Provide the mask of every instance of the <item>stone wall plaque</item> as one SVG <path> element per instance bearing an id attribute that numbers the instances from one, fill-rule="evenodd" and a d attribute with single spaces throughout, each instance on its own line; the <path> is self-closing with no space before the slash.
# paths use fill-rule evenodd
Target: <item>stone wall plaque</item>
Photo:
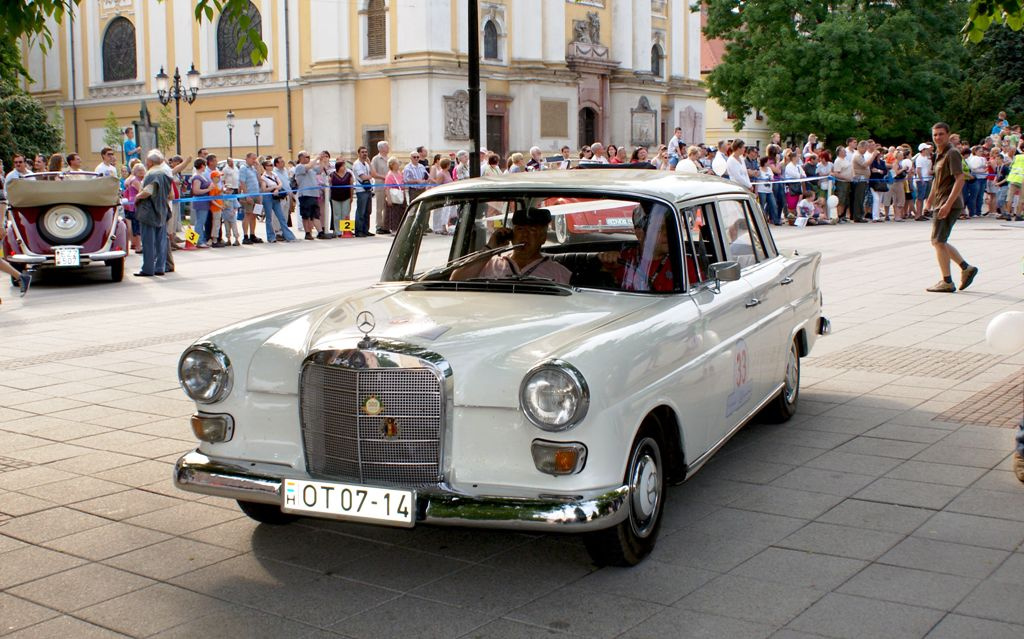
<path id="1" fill-rule="evenodd" d="M 655 142 L 655 135 L 657 124 L 657 114 L 651 107 L 649 101 L 645 95 L 639 99 L 637 107 L 631 110 L 631 125 L 630 129 L 631 141 L 631 145 L 647 147 L 653 146 Z"/>
<path id="2" fill-rule="evenodd" d="M 464 90 L 458 90 L 452 95 L 444 97 L 444 124 L 445 138 L 452 140 L 466 140 L 470 139 L 469 114 L 469 99 L 468 92 Z"/>
<path id="3" fill-rule="evenodd" d="M 568 138 L 568 105 L 567 101 L 549 100 L 541 100 L 540 105 L 540 136 L 547 138 Z"/>
<path id="4" fill-rule="evenodd" d="M 703 114 L 697 111 L 691 106 L 687 106 L 685 109 L 679 112 L 679 125 L 682 130 L 682 140 L 689 145 L 693 145 L 704 141 L 705 136 L 703 120 Z"/>

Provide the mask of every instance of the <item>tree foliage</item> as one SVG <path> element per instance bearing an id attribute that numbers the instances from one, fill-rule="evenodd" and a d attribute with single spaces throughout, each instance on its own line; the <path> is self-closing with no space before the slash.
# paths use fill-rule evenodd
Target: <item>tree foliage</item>
<path id="1" fill-rule="evenodd" d="M 974 141 L 979 140 L 990 132 L 996 114 L 1000 111 L 1006 111 L 1011 122 L 1019 123 L 1024 115 L 1024 31 L 1015 31 L 1004 25 L 999 25 L 987 31 L 984 39 L 977 44 L 971 43 L 966 44 L 967 59 L 965 65 L 963 80 L 950 94 L 945 107 L 947 122 L 965 138 Z"/>
<path id="2" fill-rule="evenodd" d="M 0 156 L 9 167 L 12 156 L 17 152 L 31 158 L 38 153 L 48 156 L 62 149 L 64 133 L 60 127 L 50 121 L 41 103 L 34 98 L 18 90 L 9 91 L 9 85 L 5 88 L 0 86 Z"/>
<path id="3" fill-rule="evenodd" d="M 158 141 L 163 152 L 167 153 L 173 148 L 172 144 L 177 138 L 177 127 L 175 118 L 172 110 L 170 104 L 161 106 L 158 116 Z"/>
<path id="4" fill-rule="evenodd" d="M 104 122 L 104 135 L 103 140 L 105 145 L 117 150 L 121 143 L 122 129 L 112 109 L 108 113 Z"/>
<path id="5" fill-rule="evenodd" d="M 51 19 L 59 25 L 69 12 L 73 12 L 82 0 L 3 0 L 0 4 L 0 41 L 17 42 L 25 35 L 45 52 L 51 48 L 55 39 L 47 20 Z M 254 46 L 250 57 L 255 66 L 267 60 L 268 49 L 257 30 L 252 28 L 247 12 L 251 0 L 194 0 L 194 14 L 197 21 L 207 20 L 213 22 L 216 15 L 224 15 L 227 19 L 237 21 L 243 37 L 239 38 L 238 52 L 249 42 Z M 28 77 L 18 58 L 14 71 Z"/>
<path id="6" fill-rule="evenodd" d="M 773 128 L 785 133 L 802 134 L 814 132 L 832 142 L 851 135 L 901 141 L 910 136 L 925 136 L 932 123 L 942 116 L 943 99 L 957 79 L 964 52 L 957 33 L 967 7 L 962 3 L 928 0 L 709 0 L 706 36 L 726 41 L 726 55 L 708 77 L 709 94 L 727 111 L 738 115 L 737 127 L 754 108 L 764 112 Z"/>
<path id="7" fill-rule="evenodd" d="M 1024 25 L 1024 2 L 1020 0 L 972 0 L 968 15 L 968 19 L 961 32 L 968 41 L 975 43 L 981 42 L 989 28 L 1007 27 L 1014 31 L 1020 31 Z"/>

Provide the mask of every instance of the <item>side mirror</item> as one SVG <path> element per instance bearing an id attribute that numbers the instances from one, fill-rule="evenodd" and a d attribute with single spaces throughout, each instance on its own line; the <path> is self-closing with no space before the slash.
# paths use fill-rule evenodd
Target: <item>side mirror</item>
<path id="1" fill-rule="evenodd" d="M 736 281 L 740 279 L 740 274 L 741 268 L 739 263 L 735 261 L 724 261 L 711 264 L 708 268 L 710 278 L 714 283 L 714 292 L 720 292 L 720 284 L 724 281 Z"/>
<path id="2" fill-rule="evenodd" d="M 740 279 L 740 274 L 741 268 L 739 263 L 735 261 L 725 261 L 711 264 L 709 267 L 709 274 L 711 278 L 721 281 L 736 281 Z"/>

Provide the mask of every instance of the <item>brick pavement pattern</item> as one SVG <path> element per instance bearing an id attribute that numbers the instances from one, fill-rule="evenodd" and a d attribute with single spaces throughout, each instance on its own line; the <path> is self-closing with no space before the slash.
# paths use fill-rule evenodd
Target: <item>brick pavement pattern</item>
<path id="1" fill-rule="evenodd" d="M 0 379 L 0 634 L 6 637 L 293 637 L 297 638 L 476 637 L 647 637 L 1020 638 L 1024 635 L 1024 492 L 1009 470 L 1013 430 L 967 423 L 995 405 L 1024 364 L 1024 352 L 1007 356 L 987 350 L 984 327 L 1000 311 L 1023 308 L 1024 280 L 1018 271 L 1022 230 L 983 219 L 957 225 L 954 241 L 966 254 L 982 256 L 981 275 L 969 291 L 939 297 L 924 292 L 937 271 L 925 224 L 856 225 L 778 230 L 780 247 L 823 250 L 823 297 L 835 331 L 804 364 L 800 411 L 787 425 L 750 424 L 692 480 L 670 492 L 659 546 L 648 560 L 633 569 L 596 569 L 575 537 L 425 527 L 403 530 L 312 519 L 281 528 L 256 525 L 227 500 L 184 493 L 170 485 L 172 463 L 194 444 L 186 419 L 193 409 L 176 384 L 175 366 L 182 348 L 205 331 L 279 307 L 355 289 L 374 281 L 388 250 L 388 238 L 223 249 L 183 254 L 175 275 L 109 285 L 101 273 L 41 277 L 24 300 L 2 291 Z"/>

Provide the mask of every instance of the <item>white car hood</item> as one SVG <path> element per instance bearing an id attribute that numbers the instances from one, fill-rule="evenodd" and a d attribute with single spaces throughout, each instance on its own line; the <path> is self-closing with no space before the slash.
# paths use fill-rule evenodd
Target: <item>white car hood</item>
<path id="1" fill-rule="evenodd" d="M 454 402 L 458 405 L 515 407 L 521 378 L 534 365 L 570 349 L 584 336 L 603 325 L 655 303 L 657 297 L 584 291 L 565 296 L 490 292 L 406 291 L 403 286 L 381 285 L 311 309 L 308 313 L 294 316 L 259 347 L 251 361 L 247 375 L 247 390 L 283 394 L 297 394 L 301 363 L 311 351 L 354 348 L 363 335 L 356 328 L 356 317 L 363 309 L 372 312 L 376 325 L 370 337 L 404 342 L 438 354 L 449 363 L 456 381 Z"/>

